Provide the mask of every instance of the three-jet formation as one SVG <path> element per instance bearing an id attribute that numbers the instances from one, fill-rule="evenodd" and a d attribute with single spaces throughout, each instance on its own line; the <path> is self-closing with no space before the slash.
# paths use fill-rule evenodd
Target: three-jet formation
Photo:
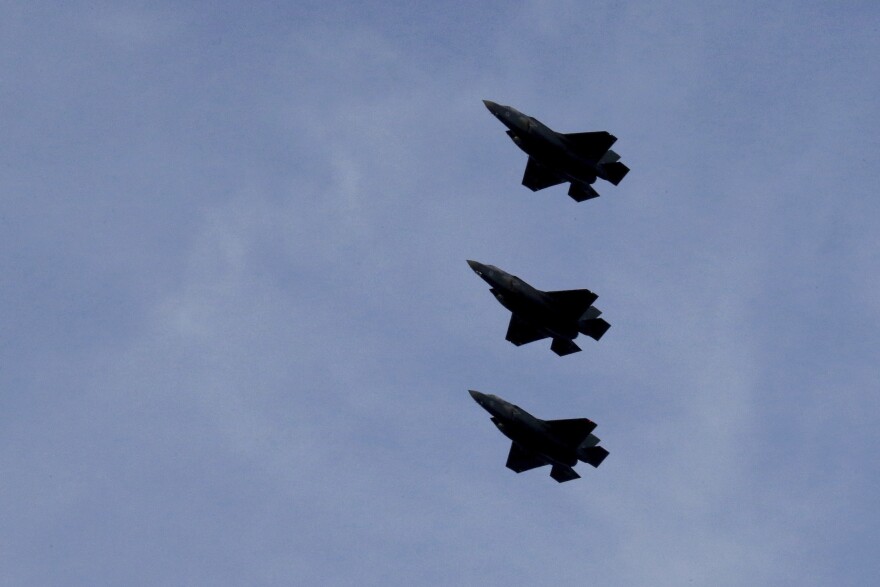
<path id="1" fill-rule="evenodd" d="M 467 262 L 474 272 L 491 286 L 491 291 L 498 301 L 512 313 L 505 339 L 518 346 L 546 338 L 552 338 L 551 350 L 561 357 L 582 350 L 573 342 L 580 332 L 598 341 L 610 327 L 609 323 L 600 317 L 601 311 L 591 305 L 599 297 L 590 290 L 542 291 L 536 289 L 521 279 L 494 266 L 468 260 Z"/>
<path id="2" fill-rule="evenodd" d="M 572 467 L 580 460 L 597 468 L 610 452 L 598 445 L 601 440 L 592 434 L 597 425 L 589 419 L 540 420 L 515 405 L 493 395 L 471 390 L 469 392 L 476 402 L 492 415 L 491 420 L 512 442 L 506 465 L 510 469 L 518 473 L 546 465 L 552 465 L 550 476 L 560 483 L 581 477 Z"/>
<path id="3" fill-rule="evenodd" d="M 570 182 L 569 196 L 578 202 L 600 196 L 591 186 L 599 177 L 617 186 L 629 171 L 628 167 L 619 161 L 620 156 L 610 149 L 617 139 L 606 131 L 565 134 L 554 131 L 536 119 L 526 115 L 511 107 L 484 100 L 485 107 L 509 129 L 507 133 L 514 143 L 529 156 L 522 183 L 533 192 L 565 182 Z"/>

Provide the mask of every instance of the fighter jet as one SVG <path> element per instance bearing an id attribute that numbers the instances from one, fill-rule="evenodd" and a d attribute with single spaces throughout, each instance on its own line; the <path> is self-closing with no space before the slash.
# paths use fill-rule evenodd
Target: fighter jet
<path id="1" fill-rule="evenodd" d="M 582 333 L 598 341 L 610 327 L 609 323 L 600 318 L 601 311 L 591 305 L 599 297 L 588 289 L 544 292 L 533 287 L 519 278 L 491 265 L 487 265 L 471 260 L 467 260 L 472 270 L 491 286 L 491 291 L 498 301 L 512 313 L 506 339 L 518 346 L 549 337 L 553 339 L 551 350 L 561 357 L 581 350 L 572 340 Z"/>
<path id="2" fill-rule="evenodd" d="M 601 440 L 592 434 L 597 425 L 589 419 L 540 420 L 518 407 L 496 396 L 468 390 L 476 402 L 492 415 L 491 420 L 505 436 L 512 440 L 506 466 L 517 473 L 546 465 L 552 465 L 550 476 L 560 483 L 579 478 L 579 474 L 572 468 L 580 460 L 597 468 L 609 454 L 605 448 L 597 446 Z"/>
<path id="3" fill-rule="evenodd" d="M 628 167 L 619 161 L 620 156 L 610 149 L 617 139 L 606 131 L 565 134 L 555 132 L 536 119 L 526 115 L 511 107 L 484 100 L 485 107 L 509 129 L 507 133 L 514 143 L 529 156 L 522 183 L 533 192 L 565 182 L 570 182 L 569 196 L 578 202 L 600 196 L 591 186 L 598 177 L 617 185 L 629 171 Z"/>

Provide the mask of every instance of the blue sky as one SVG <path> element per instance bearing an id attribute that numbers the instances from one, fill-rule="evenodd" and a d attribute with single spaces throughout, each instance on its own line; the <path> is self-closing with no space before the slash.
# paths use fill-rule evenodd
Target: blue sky
<path id="1" fill-rule="evenodd" d="M 877 447 L 880 250 L 877 164 L 880 147 L 880 8 L 869 2 L 691 2 L 347 3 L 50 3 L 2 1 L 0 46 L 0 585 L 519 585 L 867 585 L 880 574 Z M 576 205 L 560 186 L 534 194 L 519 184 L 526 159 L 480 102 L 483 98 L 514 106 L 562 132 L 609 130 L 631 172 L 619 186 L 599 185 L 600 199 Z M 496 264 L 543 289 L 591 288 L 612 328 L 600 343 L 582 340 L 583 353 L 559 359 L 542 342 L 517 348 L 503 340 L 508 318 L 464 260 Z M 558 485 L 542 470 L 516 475 L 504 467 L 508 444 L 466 392 L 470 388 L 501 395 L 543 418 L 590 417 L 611 454 L 599 470 L 581 465 L 582 480 Z"/>

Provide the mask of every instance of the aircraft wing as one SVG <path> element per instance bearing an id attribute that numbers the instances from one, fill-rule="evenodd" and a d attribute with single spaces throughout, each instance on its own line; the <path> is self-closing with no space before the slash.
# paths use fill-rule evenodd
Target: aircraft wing
<path id="1" fill-rule="evenodd" d="M 616 137 L 605 131 L 591 132 L 564 134 L 565 138 L 579 154 L 587 158 L 592 159 L 597 161 L 602 158 L 616 141 Z"/>
<path id="2" fill-rule="evenodd" d="M 563 338 L 554 338 L 550 349 L 559 356 L 564 356 L 581 351 L 580 347 L 571 340 Z"/>
<path id="3" fill-rule="evenodd" d="M 537 454 L 522 448 L 517 443 L 512 443 L 508 457 L 506 467 L 518 473 L 546 465 L 548 462 L 545 458 Z"/>
<path id="4" fill-rule="evenodd" d="M 598 197 L 600 195 L 588 184 L 576 182 L 572 182 L 568 191 L 568 195 L 577 202 L 580 202 Z"/>
<path id="5" fill-rule="evenodd" d="M 582 289 L 578 290 L 549 291 L 545 294 L 554 301 L 563 313 L 578 318 L 583 315 L 598 298 L 598 295 L 587 289 Z"/>
<path id="6" fill-rule="evenodd" d="M 549 187 L 562 183 L 564 179 L 554 172 L 536 161 L 533 157 L 529 157 L 522 181 L 522 184 L 533 191 L 537 191 Z"/>
<path id="7" fill-rule="evenodd" d="M 546 338 L 549 336 L 527 322 L 523 320 L 516 314 L 512 313 L 506 337 L 507 340 L 518 346 Z"/>
<path id="8" fill-rule="evenodd" d="M 553 479 L 560 483 L 580 478 L 580 475 L 572 468 L 558 465 L 554 465 L 550 474 Z"/>
<path id="9" fill-rule="evenodd" d="M 576 419 L 547 420 L 546 425 L 551 429 L 552 433 L 565 442 L 578 447 L 590 434 L 596 428 L 597 424 L 586 418 L 578 418 Z"/>

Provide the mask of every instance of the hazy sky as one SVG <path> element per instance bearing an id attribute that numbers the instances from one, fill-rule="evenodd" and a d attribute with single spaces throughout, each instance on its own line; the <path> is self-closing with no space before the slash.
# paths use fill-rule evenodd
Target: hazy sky
<path id="1" fill-rule="evenodd" d="M 0 586 L 194 585 L 870 585 L 880 576 L 880 425 L 880 196 L 880 6 L 873 2 L 255 2 L 0 2 Z M 535 194 L 520 185 L 525 159 L 480 100 L 512 105 L 562 132 L 609 130 L 630 173 L 617 188 L 600 181 L 601 198 L 576 205 L 559 186 Z M 464 260 L 495 264 L 544 289 L 591 288 L 612 328 L 600 342 L 579 338 L 583 353 L 557 358 L 546 341 L 517 348 L 504 340 L 508 317 Z M 580 464 L 581 480 L 557 485 L 543 468 L 517 475 L 504 467 L 509 444 L 466 392 L 470 388 L 499 395 L 544 418 L 591 417 L 610 456 L 599 469 Z"/>

